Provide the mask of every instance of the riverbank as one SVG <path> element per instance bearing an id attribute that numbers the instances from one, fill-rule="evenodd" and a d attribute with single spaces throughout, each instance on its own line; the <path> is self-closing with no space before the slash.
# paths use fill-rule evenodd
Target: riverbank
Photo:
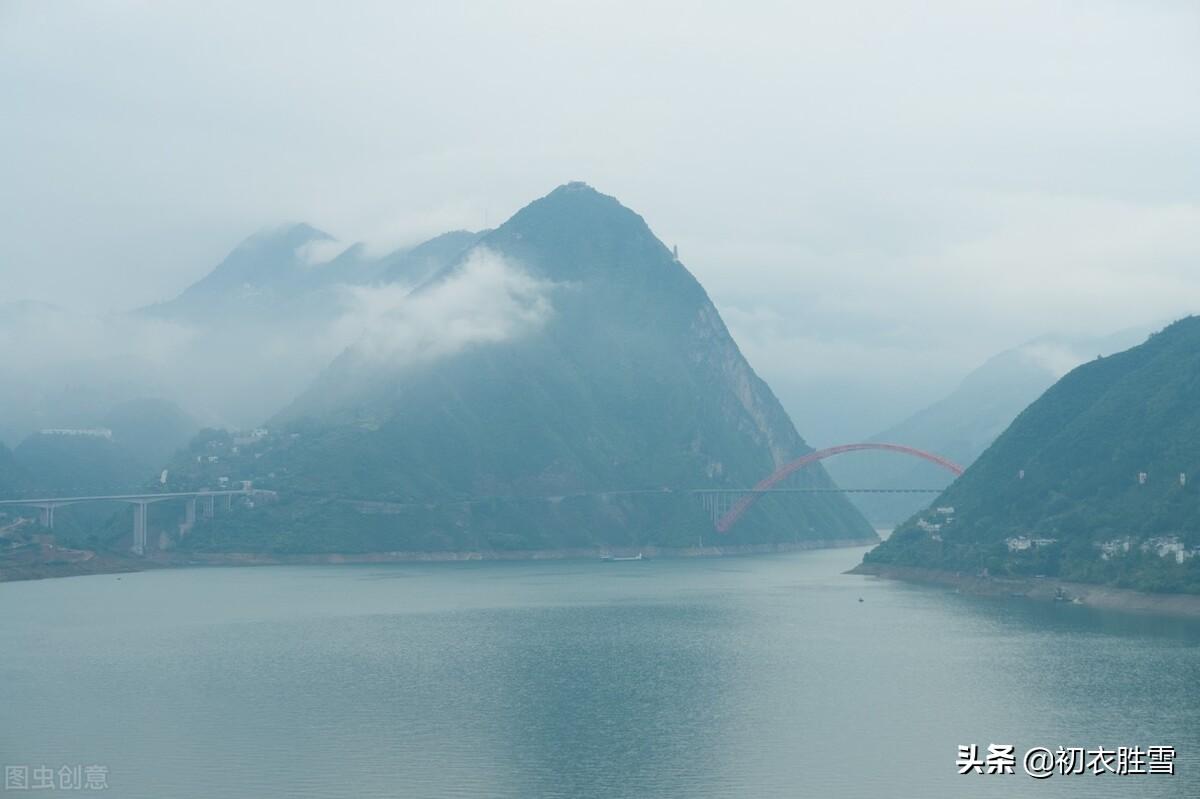
<path id="1" fill-rule="evenodd" d="M 102 574 L 115 574 L 136 572 L 159 567 L 159 565 L 130 557 L 82 550 L 54 550 L 33 556 L 0 558 L 0 583 Z"/>
<path id="2" fill-rule="evenodd" d="M 989 577 L 917 567 L 862 563 L 846 573 L 953 587 L 965 593 L 978 596 L 1022 598 L 1040 601 L 1066 601 L 1095 608 L 1128 612 L 1195 618 L 1200 618 L 1200 595 L 1186 594 L 1154 594 L 1109 586 L 1056 580 L 1052 578 L 1009 578 Z"/>
<path id="3" fill-rule="evenodd" d="M 0 562 L 0 582 L 109 573 L 121 573 L 154 568 L 172 568 L 289 565 L 371 564 L 420 562 L 565 560 L 572 559 L 598 559 L 602 556 L 660 558 L 724 557 L 733 556 L 782 553 L 821 549 L 864 547 L 879 543 L 876 539 L 820 539 L 808 541 L 774 544 L 689 547 L 685 548 L 645 547 L 577 548 L 529 550 L 482 550 L 462 551 L 292 554 L 159 552 L 140 559 L 94 554 L 88 560 L 44 562 Z"/>

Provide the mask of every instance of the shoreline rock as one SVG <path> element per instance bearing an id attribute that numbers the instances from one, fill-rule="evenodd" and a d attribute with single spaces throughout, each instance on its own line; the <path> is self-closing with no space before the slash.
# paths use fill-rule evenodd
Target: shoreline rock
<path id="1" fill-rule="evenodd" d="M 917 567 L 882 564 L 861 563 L 845 574 L 865 575 L 910 582 L 950 586 L 975 596 L 1025 598 L 1040 601 L 1066 601 L 1093 608 L 1134 613 L 1192 618 L 1200 618 L 1200 595 L 1184 594 L 1150 593 L 1104 585 L 1064 581 L 1051 578 L 1027 578 L 985 577 L 972 574 Z"/>

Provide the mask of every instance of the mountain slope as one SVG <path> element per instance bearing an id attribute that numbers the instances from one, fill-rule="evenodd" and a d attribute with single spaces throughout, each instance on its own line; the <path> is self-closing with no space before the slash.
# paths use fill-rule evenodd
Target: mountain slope
<path id="1" fill-rule="evenodd" d="M 1131 329 L 1102 337 L 1043 336 L 994 356 L 965 377 L 951 394 L 888 429 L 871 437 L 871 441 L 899 443 L 933 452 L 965 466 L 970 465 L 1023 410 L 1071 368 L 1094 357 L 1124 350 L 1143 340 L 1149 330 Z M 832 460 L 827 468 L 840 485 L 848 487 L 908 488 L 945 488 L 953 478 L 950 473 L 929 463 L 887 453 L 865 453 L 857 457 Z M 874 523 L 890 526 L 902 522 L 922 508 L 929 495 L 913 494 L 852 495 L 852 500 Z"/>
<path id="2" fill-rule="evenodd" d="M 149 472 L 165 466 L 175 451 L 183 447 L 200 428 L 200 424 L 172 401 L 159 398 L 139 398 L 115 405 L 109 409 L 102 422 L 103 426 L 112 430 L 114 441 L 143 464 Z"/>
<path id="3" fill-rule="evenodd" d="M 39 496 L 73 496 L 131 492 L 143 487 L 154 472 L 156 466 L 148 464 L 113 440 L 88 435 L 64 435 L 40 433 L 29 436 L 13 452 L 15 461 L 25 475 L 26 492 Z"/>
<path id="4" fill-rule="evenodd" d="M 1200 591 L 1200 560 L 1186 556 L 1200 541 L 1200 403 L 1200 318 L 1190 317 L 1171 325 L 1141 345 L 1110 357 L 1097 359 L 1073 370 L 1027 408 L 979 459 L 936 500 L 935 506 L 954 507 L 953 521 L 937 531 L 923 529 L 940 522 L 935 512 L 912 520 L 868 557 L 871 561 L 958 568 L 988 568 L 994 572 L 1057 574 L 1075 579 L 1114 582 L 1146 588 Z M 1164 544 L 1151 539 L 1174 539 L 1169 552 L 1179 549 L 1181 562 L 1158 556 Z M 1101 545 L 1117 541 L 1126 557 L 1105 557 Z M 1043 546 L 1028 545 L 1021 539 L 1043 539 Z"/>
<path id="5" fill-rule="evenodd" d="M 282 300 L 296 295 L 318 283 L 321 270 L 307 266 L 304 248 L 335 241 L 330 235 L 302 223 L 273 230 L 266 230 L 249 237 L 241 243 L 207 275 L 188 287 L 175 299 L 149 307 L 147 312 L 172 318 L 205 318 L 220 314 L 260 312 L 278 305 Z"/>
<path id="6" fill-rule="evenodd" d="M 0 440 L 0 498 L 15 498 L 23 494 L 29 478 L 24 474 L 13 453 L 4 443 Z"/>
<path id="7" fill-rule="evenodd" d="M 193 546 L 232 546 L 237 541 L 284 549 L 531 549 L 604 545 L 683 546 L 716 542 L 711 520 L 696 498 L 680 489 L 750 486 L 785 461 L 810 451 L 769 389 L 746 363 L 703 289 L 635 213 L 583 184 L 568 184 L 526 207 L 423 286 L 377 332 L 343 354 L 275 423 L 286 432 L 266 442 L 251 457 L 222 465 L 292 497 L 314 497 L 262 512 L 288 515 L 293 533 L 286 541 L 257 534 L 270 525 L 193 536 Z M 798 501 L 765 500 L 754 507 L 723 544 L 872 539 L 872 529 L 841 496 L 815 494 Z M 809 486 L 832 486 L 822 469 L 802 476 Z M 368 502 L 387 504 L 388 515 L 354 512 Z M 347 500 L 340 507 L 317 496 Z"/>
<path id="8" fill-rule="evenodd" d="M 387 256 L 381 260 L 378 274 L 384 283 L 399 283 L 415 286 L 423 283 L 439 271 L 455 261 L 466 250 L 475 244 L 490 231 L 476 232 L 459 230 L 445 233 L 409 249 L 399 251 Z"/>

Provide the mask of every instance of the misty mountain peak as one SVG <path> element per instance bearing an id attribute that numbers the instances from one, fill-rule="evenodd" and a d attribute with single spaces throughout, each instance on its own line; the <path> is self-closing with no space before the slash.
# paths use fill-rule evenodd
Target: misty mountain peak
<path id="1" fill-rule="evenodd" d="M 156 307 L 158 312 L 187 309 L 198 304 L 258 297 L 264 299 L 274 294 L 290 294 L 302 289 L 310 282 L 311 264 L 329 260 L 336 255 L 336 238 L 306 223 L 292 223 L 259 231 L 243 240 L 208 274 L 189 287 L 177 299 Z M 335 245 L 325 249 L 321 245 Z"/>
<path id="2" fill-rule="evenodd" d="M 329 493 L 405 503 L 431 497 L 560 495 L 602 487 L 751 485 L 786 461 L 810 450 L 771 391 L 747 363 L 702 287 L 638 215 L 612 197 L 574 182 L 535 200 L 476 243 L 460 235 L 448 241 L 469 246 L 445 269 L 375 317 L 360 340 L 340 355 L 293 404 L 270 423 L 272 428 L 291 428 L 299 437 L 272 462 L 259 463 L 295 485 L 318 486 Z M 448 548 L 504 539 L 507 547 L 629 542 L 691 545 L 692 531 L 712 525 L 702 509 L 682 493 L 589 515 L 586 523 L 565 520 L 559 505 L 502 505 L 471 511 L 471 520 L 437 507 L 422 519 L 415 533 Z M 790 509 L 760 504 L 731 542 L 791 541 L 809 534 L 868 541 L 874 533 L 843 497 L 825 493 Z M 417 538 L 393 525 L 381 550 L 411 547 Z M 829 489 L 828 477 L 818 467 L 797 478 Z M 332 464 L 362 464 L 345 470 Z"/>
<path id="3" fill-rule="evenodd" d="M 482 244 L 517 258 L 530 268 L 555 280 L 576 280 L 603 274 L 610 277 L 623 273 L 659 274 L 676 266 L 667 247 L 656 238 L 642 217 L 622 204 L 614 197 L 602 193 L 582 182 L 572 182 L 560 186 L 545 196 L 531 203 L 482 240 Z"/>
<path id="4" fill-rule="evenodd" d="M 287 223 L 280 226 L 265 228 L 244 239 L 230 254 L 250 250 L 260 252 L 264 250 L 274 250 L 283 251 L 292 250 L 314 241 L 335 241 L 334 237 L 306 223 Z"/>
<path id="5" fill-rule="evenodd" d="M 289 280 L 296 271 L 311 262 L 304 249 L 318 243 L 336 241 L 333 237 L 305 223 L 297 223 L 261 230 L 241 242 L 210 274 L 191 288 L 199 289 L 207 285 L 211 290 L 224 291 L 232 287 L 261 287 Z"/>
<path id="6" fill-rule="evenodd" d="M 531 203 L 515 215 L 507 224 L 518 224 L 547 215 L 561 215 L 578 223 L 594 222 L 604 219 L 621 219 L 627 223 L 645 225 L 641 217 L 621 204 L 615 197 L 601 193 L 584 182 L 576 181 L 559 186 L 545 196 Z"/>

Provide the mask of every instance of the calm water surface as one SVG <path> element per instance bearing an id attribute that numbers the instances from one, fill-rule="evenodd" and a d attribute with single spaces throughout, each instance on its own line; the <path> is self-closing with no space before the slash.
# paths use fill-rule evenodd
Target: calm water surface
<path id="1" fill-rule="evenodd" d="M 703 560 L 438 564 L 180 570 L 0 585 L 0 764 L 104 764 L 113 797 L 907 797 L 1200 797 L 1200 624 L 1103 614 L 1080 607 L 965 597 L 937 589 L 840 574 L 861 558 L 862 550 L 833 550 L 781 556 Z M 1173 744 L 1179 751 L 1176 777 L 1095 777 L 957 776 L 956 744 L 993 742 L 1028 747 Z"/>

